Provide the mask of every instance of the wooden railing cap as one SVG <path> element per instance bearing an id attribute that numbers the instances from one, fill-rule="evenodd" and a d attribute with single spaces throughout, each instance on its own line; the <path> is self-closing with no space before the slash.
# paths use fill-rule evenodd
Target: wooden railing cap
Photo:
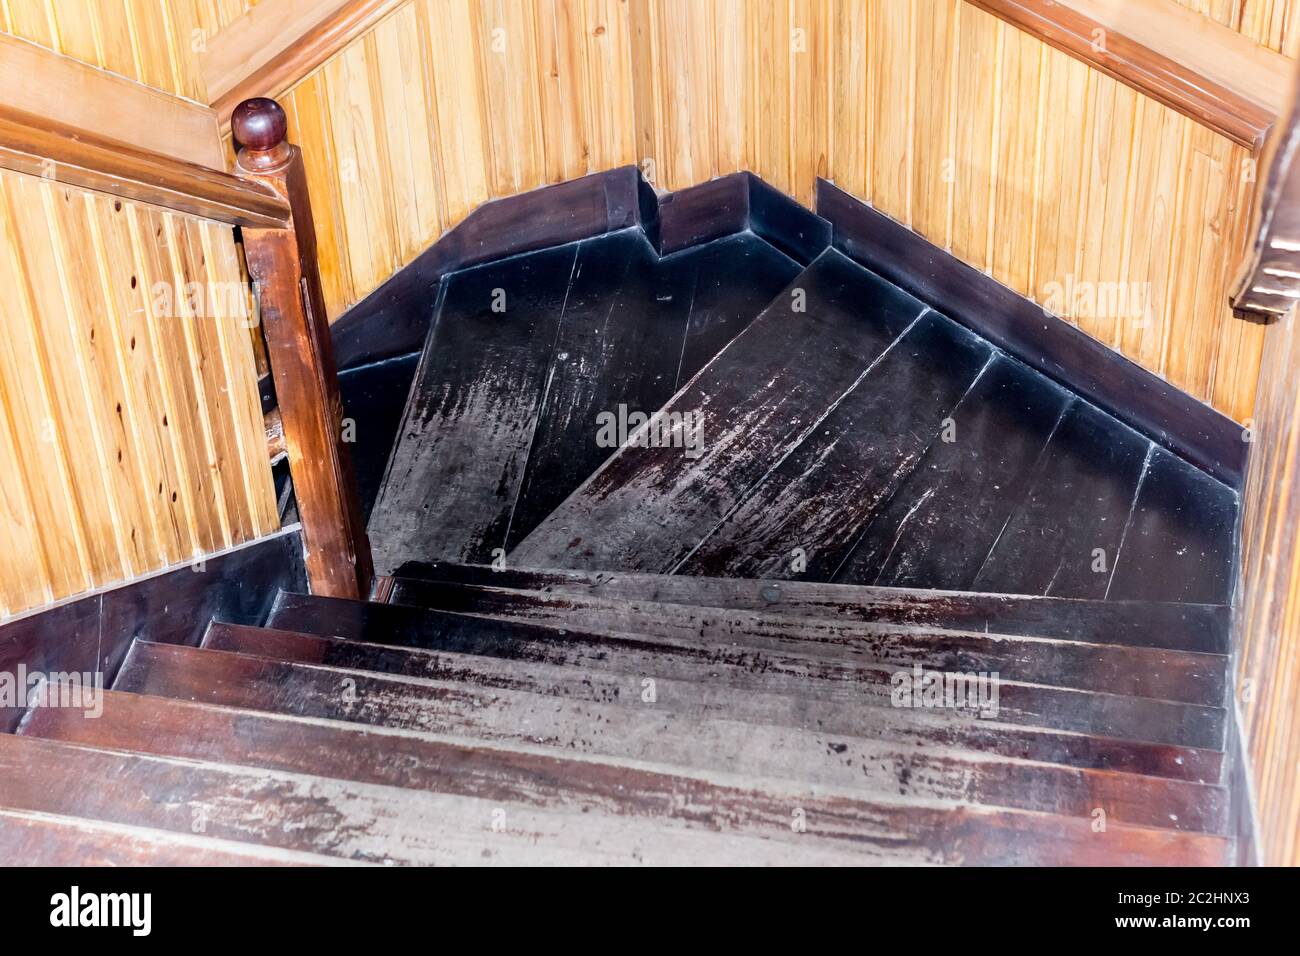
<path id="1" fill-rule="evenodd" d="M 238 157 L 239 166 L 250 171 L 263 171 L 282 164 L 288 157 L 290 150 L 286 140 L 288 128 L 287 117 L 282 107 L 273 99 L 265 97 L 255 97 L 242 101 L 231 114 L 232 135 L 241 148 Z"/>

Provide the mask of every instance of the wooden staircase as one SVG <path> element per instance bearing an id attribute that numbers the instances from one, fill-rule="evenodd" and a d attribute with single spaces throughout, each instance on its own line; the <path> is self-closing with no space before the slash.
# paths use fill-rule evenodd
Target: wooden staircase
<path id="1" fill-rule="evenodd" d="M 372 602 L 282 592 L 260 626 L 212 622 L 198 647 L 136 640 L 98 714 L 37 704 L 13 736 L 0 736 L 0 848 L 42 861 L 370 864 L 995 864 L 1222 865 L 1234 859 L 1224 754 L 1236 492 L 835 250 L 741 233 L 667 253 L 640 227 L 467 268 L 442 279 L 426 304 L 435 313 L 421 360 L 376 368 L 375 376 L 414 375 L 401 420 L 360 422 L 395 443 L 359 453 L 363 478 L 387 461 L 368 524 L 381 583 Z M 611 449 L 596 440 L 596 416 L 617 409 L 704 416 L 700 452 L 633 440 Z M 792 210 L 799 237 L 830 233 L 810 212 Z"/>
<path id="2" fill-rule="evenodd" d="M 401 580 L 393 593 L 406 604 L 377 604 L 283 593 L 264 628 L 212 624 L 200 648 L 136 642 L 97 719 L 70 708 L 34 707 L 17 736 L 0 738 L 5 807 L 21 817 L 0 822 L 4 845 L 22 839 L 31 818 L 84 837 L 82 825 L 181 834 L 217 857 L 233 844 L 255 843 L 269 859 L 411 863 L 644 863 L 1221 864 L 1229 858 L 1226 792 L 1219 782 L 1223 748 L 1222 655 L 1200 648 L 1217 630 L 1218 608 L 1076 601 L 1058 626 L 1020 637 L 1038 612 L 1023 600 L 790 583 L 703 580 L 710 605 L 591 596 L 605 586 L 674 590 L 673 578 L 542 575 L 571 581 L 534 588 Z M 934 662 L 936 641 L 953 641 L 950 664 L 1001 669 L 998 710 L 891 707 L 891 675 L 903 660 Z M 1137 635 L 1159 632 L 1195 650 L 1102 643 L 1102 631 L 1122 616 Z M 1165 682 L 1157 690 L 1106 684 L 1136 654 Z M 491 569 L 452 567 L 448 579 L 488 578 Z"/>

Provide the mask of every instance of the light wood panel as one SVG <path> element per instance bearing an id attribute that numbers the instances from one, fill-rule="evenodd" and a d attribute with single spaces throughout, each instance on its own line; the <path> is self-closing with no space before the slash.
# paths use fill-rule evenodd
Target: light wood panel
<path id="1" fill-rule="evenodd" d="M 1251 415 L 1263 332 L 1231 318 L 1225 297 L 1235 250 L 1245 227 L 1254 172 L 1249 152 L 961 0 L 832 0 L 809 4 L 783 0 L 681 6 L 665 0 L 634 2 L 634 20 L 653 25 L 633 43 L 639 150 L 646 150 L 663 188 L 679 190 L 725 170 L 717 159 L 680 146 L 690 130 L 711 128 L 717 100 L 716 65 L 735 57 L 718 38 L 745 35 L 746 150 L 738 163 L 809 203 L 819 173 L 1193 394 L 1240 421 Z M 691 48 L 687 87 L 663 65 L 687 55 Z M 704 37 L 698 51 L 682 37 Z"/>
<path id="2" fill-rule="evenodd" d="M 1294 312 L 1268 328 L 1256 415 L 1251 435 L 1253 444 L 1244 505 L 1239 631 L 1237 699 L 1256 805 L 1258 834 L 1266 862 L 1275 865 L 1300 865 L 1300 667 L 1300 427 L 1300 341 Z"/>
<path id="3" fill-rule="evenodd" d="M 154 88 L 207 105 L 207 98 L 197 57 L 205 49 L 208 38 L 258 4 L 256 0 L 3 0 L 0 4 L 0 31 Z"/>
<path id="4" fill-rule="evenodd" d="M 0 34 L 0 84 L 4 107 L 39 116 L 94 135 L 129 144 L 159 155 L 213 168 L 225 168 L 214 112 L 206 107 L 127 80 L 67 56 L 62 56 L 10 36 Z"/>
<path id="5" fill-rule="evenodd" d="M 290 140 L 303 149 L 316 218 L 323 287 L 331 320 L 363 297 L 483 201 L 635 162 L 629 8 L 624 0 L 414 0 L 397 9 L 372 30 L 279 97 L 290 120 Z"/>
<path id="6" fill-rule="evenodd" d="M 1173 0 L 1180 5 L 1207 16 L 1219 23 L 1226 25 L 1251 38 L 1257 43 L 1294 58 L 1300 54 L 1300 4 L 1295 0 Z"/>
<path id="7" fill-rule="evenodd" d="M 275 530 L 279 523 L 265 448 L 250 338 L 247 288 L 241 277 L 231 228 L 33 177 L 0 170 L 0 467 L 5 494 L 0 541 L 12 545 L 0 552 L 0 616 L 192 559 Z"/>

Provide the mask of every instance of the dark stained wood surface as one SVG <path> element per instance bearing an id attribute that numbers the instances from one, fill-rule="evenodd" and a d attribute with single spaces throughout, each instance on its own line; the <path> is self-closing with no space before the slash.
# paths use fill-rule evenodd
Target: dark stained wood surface
<path id="1" fill-rule="evenodd" d="M 744 501 L 675 569 L 676 573 L 739 577 L 830 579 L 881 505 L 888 501 L 938 435 L 946 416 L 974 381 L 989 357 L 989 349 L 966 330 L 931 312 L 895 342 L 812 434 L 759 481 Z"/>
<path id="2" fill-rule="evenodd" d="M 1006 524 L 971 585 L 973 589 L 1091 599 L 1105 599 L 1127 524 L 1132 503 L 1153 445 L 1085 402 L 1073 402 L 1039 462 L 1022 506 Z"/>
<path id="3" fill-rule="evenodd" d="M 731 683 L 703 678 L 688 680 L 656 675 L 656 706 L 690 718 L 712 715 L 750 723 L 766 723 L 933 748 L 953 748 L 1083 768 L 1114 770 L 1200 782 L 1218 782 L 1222 755 L 1212 751 L 1086 736 L 989 720 L 956 722 L 919 710 L 849 706 L 785 687 L 778 693 L 759 686 L 732 687 Z M 640 700 L 643 673 L 611 669 L 621 661 L 612 656 L 600 671 L 547 662 L 422 648 L 399 647 L 253 626 L 213 624 L 205 637 L 202 647 L 302 663 L 312 663 L 399 676 L 471 683 L 486 688 L 523 690 L 558 697 L 607 703 Z"/>
<path id="4" fill-rule="evenodd" d="M 443 288 L 439 310 L 416 375 L 415 384 L 370 522 L 380 574 L 386 573 L 395 556 L 432 547 L 435 554 L 473 561 L 491 562 L 494 549 L 503 547 L 533 436 L 534 427 L 580 246 L 573 244 L 454 274 Z"/>
<path id="5" fill-rule="evenodd" d="M 1041 307 L 823 179 L 817 182 L 817 213 L 834 224 L 835 247 L 1085 399 L 1234 488 L 1242 485 L 1247 447 L 1241 426 L 1066 322 L 1045 314 Z"/>
<path id="6" fill-rule="evenodd" d="M 1027 491 L 1035 469 L 1070 400 L 1064 391 L 1018 364 L 999 356 L 986 368 L 951 415 L 951 432 L 933 443 L 890 500 L 870 522 L 833 576 L 842 583 L 972 590 L 978 572 Z"/>
<path id="7" fill-rule="evenodd" d="M 397 679 L 364 671 L 285 662 L 221 651 L 138 643 L 124 667 L 118 683 L 135 692 L 325 719 L 511 743 L 538 743 L 564 751 L 748 776 L 771 777 L 876 794 L 930 800 L 954 800 L 1087 817 L 1096 805 L 1119 822 L 1205 832 L 1221 831 L 1226 821 L 1226 805 L 1221 788 L 1170 780 L 1001 760 L 988 756 L 918 747 L 762 723 L 746 723 L 721 715 L 685 714 L 655 707 L 636 694 L 611 702 L 582 701 L 511 689 L 490 689 L 459 681 Z"/>
<path id="8" fill-rule="evenodd" d="M 616 449 L 598 445 L 598 415 L 656 411 L 695 370 L 741 331 L 799 267 L 750 233 L 732 236 L 660 259 L 639 230 L 627 230 L 561 248 L 541 251 L 451 276 L 415 382 L 412 398 L 371 523 L 381 570 L 411 554 L 484 562 L 522 538 Z M 504 313 L 490 310 L 498 289 L 504 296 Z"/>
<path id="9" fill-rule="evenodd" d="M 1114 598 L 1230 604 L 1236 548 L 1237 496 L 1215 480 L 1159 448 L 1151 457 L 1136 497 L 1114 570 L 1108 596 Z"/>
<path id="10" fill-rule="evenodd" d="M 688 555 L 745 496 L 770 468 L 797 447 L 899 334 L 918 318 L 925 307 L 829 250 L 794 281 L 760 316 L 665 406 L 667 412 L 700 416 L 704 433 L 703 453 L 689 457 L 681 447 L 623 447 L 597 471 L 514 550 L 512 561 L 522 566 L 573 567 L 667 571 Z"/>
<path id="11" fill-rule="evenodd" d="M 370 727 L 111 692 L 103 718 L 92 720 L 68 709 L 37 709 L 28 731 L 60 740 L 219 764 L 234 764 L 290 773 L 315 773 L 363 783 L 438 792 L 486 801 L 495 807 L 553 808 L 588 819 L 611 816 L 621 821 L 656 821 L 693 831 L 720 831 L 731 837 L 768 839 L 786 863 L 798 861 L 811 840 L 853 849 L 856 862 L 953 864 L 1028 863 L 1214 863 L 1226 858 L 1227 842 L 1215 836 L 1114 824 L 1103 834 L 1092 833 L 1089 820 L 983 807 L 913 802 L 899 796 L 870 801 L 857 794 L 768 779 L 742 782 L 712 774 L 674 772 L 557 753 L 531 744 L 506 748 Z M 790 807 L 803 807 L 808 831 L 796 835 L 790 826 Z M 722 845 L 708 844 L 712 852 L 726 851 Z"/>
<path id="12" fill-rule="evenodd" d="M 0 856 L 8 866 L 60 867 L 137 866 L 179 867 L 184 866 L 305 866 L 340 865 L 342 861 L 320 856 L 291 853 L 254 845 L 113 824 L 94 820 L 0 808 Z"/>
<path id="13" fill-rule="evenodd" d="M 306 586 L 301 557 L 301 539 L 295 527 L 277 534 L 210 557 L 200 566 L 185 566 L 134 581 L 0 624 L 0 671 L 16 674 L 20 663 L 33 673 L 101 673 L 105 684 L 110 684 L 133 639 L 138 636 L 161 642 L 197 643 L 213 617 L 237 623 L 262 623 L 279 588 L 298 590 Z M 11 732 L 26 707 L 0 707 L 0 732 Z"/>
<path id="14" fill-rule="evenodd" d="M 433 584 L 411 585 L 393 593 L 395 601 L 423 593 L 449 611 L 544 623 L 560 629 L 567 626 L 598 634 L 647 635 L 688 646 L 744 647 L 893 668 L 918 665 L 934 670 L 997 673 L 1005 680 L 1220 706 L 1225 694 L 1225 656 L 968 632 L 862 622 L 833 621 L 657 603 L 518 593 L 506 590 Z"/>
<path id="15" fill-rule="evenodd" d="M 604 571 L 536 570 L 448 564 L 411 562 L 399 569 L 400 576 L 428 581 L 734 609 L 762 610 L 766 613 L 915 625 L 1015 635 L 1166 648 L 1224 654 L 1227 650 L 1232 611 L 1228 606 L 1146 602 L 1105 602 L 1003 594 L 950 592 L 922 589 L 892 589 L 811 582 L 675 576 Z M 410 599 L 418 599 L 419 591 L 405 590 Z M 406 589 L 403 581 L 394 582 L 399 593 Z"/>
<path id="16" fill-rule="evenodd" d="M 552 603 L 532 596 L 521 602 L 471 589 L 440 589 L 436 603 L 458 610 L 496 606 L 498 619 L 435 611 L 423 607 L 371 604 L 283 593 L 267 626 L 372 642 L 569 665 L 587 669 L 611 669 L 689 680 L 708 680 L 873 706 L 891 707 L 891 679 L 897 668 L 883 665 L 869 654 L 816 649 L 815 643 L 802 637 L 789 640 L 755 638 L 727 622 L 709 624 L 713 636 L 702 637 L 694 631 L 710 618 L 678 613 L 661 628 L 674 636 L 664 636 L 647 617 L 640 618 L 640 632 L 598 631 L 581 625 L 581 605 L 570 599 Z M 1006 722 L 1205 749 L 1221 749 L 1224 737 L 1223 708 L 1017 682 L 1004 675 L 999 684 L 999 719 Z M 980 720 L 967 710 L 945 709 L 941 716 L 953 720 Z M 588 616 L 610 624 L 605 607 Z M 656 605 L 652 614 L 673 614 L 671 605 Z M 770 631 L 783 629 L 776 621 L 760 620 Z M 435 596 L 424 588 L 422 597 L 432 602 Z M 931 644 L 945 645 L 936 633 Z"/>

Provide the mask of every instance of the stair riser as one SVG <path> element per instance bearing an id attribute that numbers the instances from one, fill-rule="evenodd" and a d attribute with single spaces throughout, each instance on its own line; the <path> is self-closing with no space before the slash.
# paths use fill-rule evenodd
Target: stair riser
<path id="1" fill-rule="evenodd" d="M 952 800 L 1086 817 L 1099 807 L 1118 822 L 1215 833 L 1224 828 L 1225 808 L 1221 790 L 1200 785 L 1127 775 L 958 757 L 867 740 L 721 719 L 689 720 L 638 702 L 607 704 L 567 701 L 514 691 L 488 691 L 460 686 L 377 678 L 361 672 L 313 668 L 218 652 L 137 644 L 119 679 L 127 690 L 233 706 L 508 743 L 533 742 L 574 752 L 765 777 L 937 800 Z"/>
<path id="2" fill-rule="evenodd" d="M 981 808 L 866 802 L 842 795 L 789 787 L 776 780 L 755 781 L 753 788 L 733 785 L 717 775 L 686 777 L 620 765 L 551 757 L 537 750 L 502 750 L 435 740 L 424 736 L 387 734 L 345 723 L 318 722 L 110 692 L 103 717 L 93 721 L 74 711 L 37 708 L 28 730 L 52 738 L 200 760 L 327 775 L 343 779 L 459 794 L 501 804 L 562 808 L 589 818 L 604 813 L 619 819 L 668 821 L 677 825 L 775 841 L 791 864 L 799 860 L 798 845 L 818 839 L 853 848 L 858 863 L 1005 865 L 1084 865 L 1215 864 L 1227 859 L 1228 841 L 1219 837 L 1110 825 L 1104 833 L 1094 833 L 1091 821 Z M 801 833 L 791 826 L 797 809 L 806 829 Z"/>
<path id="3" fill-rule="evenodd" d="M 874 665 L 734 647 L 700 649 L 695 642 L 675 642 L 647 635 L 616 637 L 502 621 L 497 622 L 394 605 L 357 604 L 284 594 L 267 625 L 329 636 L 572 667 L 582 670 L 616 671 L 682 680 L 719 682 L 733 688 L 753 688 L 853 706 L 893 707 L 893 671 Z M 1219 708 L 1004 682 L 999 687 L 998 721 L 1165 745 L 1222 750 L 1226 713 Z M 962 724 L 980 720 L 969 710 L 945 709 L 935 716 Z"/>
<path id="4" fill-rule="evenodd" d="M 1220 707 L 1225 697 L 1226 657 L 1155 649 L 1011 638 L 818 619 L 781 617 L 746 611 L 731 611 L 647 602 L 622 602 L 473 587 L 402 583 L 389 600 L 454 612 L 588 632 L 645 635 L 694 646 L 745 647 L 895 668 L 920 667 L 941 672 L 996 673 L 1006 680 Z"/>
<path id="5" fill-rule="evenodd" d="M 774 615 L 916 626 L 1068 640 L 1221 654 L 1227 652 L 1231 610 L 1227 606 L 1087 601 L 1022 596 L 931 591 L 813 583 L 805 581 L 756 581 L 690 576 L 497 568 L 487 566 L 411 562 L 399 569 L 394 591 L 407 603 L 419 603 L 420 588 L 408 588 L 406 579 L 556 593 L 613 600 L 660 602 L 753 611 Z"/>
<path id="6" fill-rule="evenodd" d="M 656 704 L 689 719 L 718 717 L 883 740 L 932 748 L 964 748 L 1007 757 L 1212 783 L 1219 782 L 1222 754 L 1212 751 L 1156 746 L 1032 728 L 1021 729 L 1001 722 L 944 720 L 925 711 L 840 705 L 805 696 L 769 693 L 751 686 L 738 690 L 705 675 L 703 680 L 685 681 L 655 676 Z M 645 690 L 644 675 L 594 670 L 481 656 L 418 651 L 261 628 L 213 625 L 202 646 L 275 659 L 434 680 L 458 682 L 487 689 L 513 690 L 599 703 L 638 699 Z"/>

